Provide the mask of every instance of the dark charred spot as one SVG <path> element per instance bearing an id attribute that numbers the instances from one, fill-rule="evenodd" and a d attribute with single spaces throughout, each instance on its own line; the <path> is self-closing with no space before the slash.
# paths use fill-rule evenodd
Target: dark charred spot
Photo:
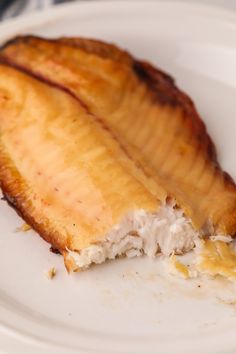
<path id="1" fill-rule="evenodd" d="M 4 193 L 4 197 L 3 195 L 2 199 L 7 201 L 9 204 L 10 205 L 14 207 L 18 206 L 17 205 L 17 198 L 14 197 L 5 192 Z"/>
<path id="2" fill-rule="evenodd" d="M 58 249 L 53 247 L 52 245 L 49 249 L 50 251 L 51 252 L 55 254 L 61 254 L 61 253 Z"/>
<path id="3" fill-rule="evenodd" d="M 157 100 L 161 104 L 165 104 L 170 105 L 174 107 L 179 104 L 178 95 L 178 91 L 175 86 L 173 78 L 160 70 L 153 67 L 149 63 L 141 61 L 134 61 L 133 68 L 134 71 L 141 81 L 145 82 L 149 88 L 152 95 L 153 101 Z"/>

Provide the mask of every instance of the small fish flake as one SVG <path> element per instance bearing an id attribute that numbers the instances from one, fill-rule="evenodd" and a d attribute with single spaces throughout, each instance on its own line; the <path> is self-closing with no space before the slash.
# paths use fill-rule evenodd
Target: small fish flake
<path id="1" fill-rule="evenodd" d="M 201 251 L 199 259 L 197 266 L 200 272 L 205 273 L 214 277 L 218 276 L 222 276 L 230 280 L 235 280 L 236 276 L 236 253 L 231 244 L 227 243 L 223 241 L 217 241 L 205 240 L 201 245 Z"/>
<path id="2" fill-rule="evenodd" d="M 24 223 L 21 227 L 21 231 L 26 232 L 30 230 L 31 230 L 31 226 L 26 223 Z"/>
<path id="3" fill-rule="evenodd" d="M 26 232 L 32 229 L 31 226 L 26 223 L 23 224 L 23 225 L 15 229 L 17 230 L 14 231 L 19 232 Z"/>
<path id="4" fill-rule="evenodd" d="M 55 267 L 52 267 L 47 273 L 48 280 L 49 278 L 50 280 L 54 278 L 55 277 L 57 272 Z"/>
<path id="5" fill-rule="evenodd" d="M 170 260 L 171 270 L 170 268 L 171 273 L 172 273 L 186 279 L 189 278 L 190 275 L 188 267 L 184 264 L 179 261 L 176 257 L 174 253 L 172 253 L 171 257 L 170 255 Z"/>

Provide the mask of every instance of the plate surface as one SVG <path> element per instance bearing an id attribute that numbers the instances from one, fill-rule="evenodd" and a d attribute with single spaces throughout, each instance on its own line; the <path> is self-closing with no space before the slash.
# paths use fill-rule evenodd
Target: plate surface
<path id="1" fill-rule="evenodd" d="M 64 269 L 62 257 L 49 252 L 49 246 L 32 231 L 16 232 L 22 221 L 4 202 L 0 200 L 0 222 L 1 226 L 0 241 L 1 254 L 0 263 L 0 352 L 18 354 L 34 353 L 55 354 L 89 353 L 104 354 L 121 353 L 125 354 L 206 353 L 232 354 L 236 352 L 235 332 L 236 324 L 236 313 L 232 303 L 233 290 L 230 285 L 217 281 L 210 285 L 202 280 L 185 281 L 171 276 L 163 277 L 164 267 L 160 260 L 138 259 L 116 261 L 93 268 L 89 271 L 68 276 Z M 236 16 L 224 10 L 205 6 L 166 2 L 103 2 L 99 1 L 66 5 L 6 23 L 0 26 L 1 42 L 19 33 L 33 33 L 45 36 L 72 35 L 98 38 L 117 43 L 137 56 L 151 61 L 174 76 L 179 86 L 190 94 L 207 125 L 209 131 L 216 143 L 221 163 L 226 170 L 236 177 L 235 149 L 236 113 Z M 45 274 L 52 266 L 56 267 L 58 275 L 52 280 L 48 280 Z M 224 289 L 229 301 L 218 296 Z"/>

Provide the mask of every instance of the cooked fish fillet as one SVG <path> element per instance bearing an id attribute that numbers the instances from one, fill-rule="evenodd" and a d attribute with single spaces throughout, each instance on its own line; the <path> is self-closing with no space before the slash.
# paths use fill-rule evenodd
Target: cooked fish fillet
<path id="1" fill-rule="evenodd" d="M 194 247 L 194 241 L 197 235 L 188 219 L 184 216 L 182 211 L 171 206 L 162 204 L 159 199 L 163 192 L 162 188 L 139 166 L 129 157 L 124 147 L 113 136 L 107 127 L 92 116 L 80 102 L 61 90 L 45 84 L 11 67 L 0 65 L 0 183 L 7 200 L 40 235 L 64 255 L 66 265 L 69 270 L 83 269 L 94 263 L 100 263 L 107 259 L 111 259 L 121 255 L 132 257 L 145 253 L 153 257 L 158 251 L 166 254 L 186 252 Z"/>
<path id="2" fill-rule="evenodd" d="M 236 236 L 236 188 L 234 182 L 226 173 L 222 171 L 217 161 L 214 145 L 208 135 L 204 124 L 200 118 L 191 100 L 176 87 L 172 78 L 149 64 L 135 59 L 128 53 L 119 49 L 115 46 L 98 41 L 76 38 L 63 38 L 59 40 L 45 40 L 29 36 L 17 38 L 6 44 L 1 53 L 1 60 L 43 79 L 47 80 L 69 92 L 83 104 L 86 110 L 103 121 L 123 144 L 136 163 L 140 164 L 165 191 L 158 198 L 165 201 L 166 195 L 175 196 L 178 204 L 192 221 L 197 230 L 202 230 L 206 235 L 219 233 L 227 235 Z"/>

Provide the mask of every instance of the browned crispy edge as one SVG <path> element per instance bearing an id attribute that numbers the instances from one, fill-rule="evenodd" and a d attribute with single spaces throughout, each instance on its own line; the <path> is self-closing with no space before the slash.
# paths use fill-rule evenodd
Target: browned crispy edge
<path id="1" fill-rule="evenodd" d="M 217 159 L 217 155 L 214 143 L 208 134 L 204 123 L 198 113 L 192 100 L 182 91 L 176 86 L 173 78 L 164 72 L 154 67 L 148 62 L 134 59 L 128 52 L 119 49 L 115 45 L 92 39 L 74 38 L 45 39 L 30 35 L 16 37 L 6 43 L 2 47 L 2 51 L 9 46 L 17 44 L 21 42 L 26 43 L 32 40 L 37 39 L 65 45 L 72 47 L 77 47 L 89 53 L 92 53 L 104 58 L 109 58 L 131 66 L 138 78 L 148 86 L 152 98 L 160 104 L 167 105 L 174 107 L 179 107 L 187 118 L 191 120 L 192 128 L 195 132 L 200 143 L 207 146 L 207 154 L 209 159 L 215 166 L 217 173 L 223 175 L 224 183 L 227 184 L 229 189 L 236 191 L 236 186 L 231 176 L 226 172 L 222 171 Z M 55 83 L 40 75 L 34 73 L 28 68 L 16 64 L 0 53 L 0 62 L 16 68 L 30 75 L 64 91 L 70 94 L 82 104 L 89 114 L 94 116 L 103 125 L 105 129 L 109 130 L 101 118 L 95 116 L 90 111 L 86 104 L 79 99 L 69 88 Z"/>
<path id="2" fill-rule="evenodd" d="M 25 191 L 27 187 L 22 179 L 14 168 L 9 165 L 9 161 L 5 161 L 5 156 L 4 158 L 0 152 L 0 162 L 1 166 L 8 165 L 7 174 L 6 178 L 2 178 L 0 186 L 4 197 L 3 198 L 17 213 L 21 217 L 36 231 L 40 234 L 43 239 L 52 245 L 54 250 L 61 253 L 65 249 L 64 245 L 60 243 L 60 238 L 58 234 L 54 232 L 51 232 L 47 229 L 46 231 L 45 225 L 37 222 L 31 214 L 31 206 L 29 201 L 27 201 L 27 197 Z M 1 176 L 5 173 L 1 171 Z"/>
<path id="3" fill-rule="evenodd" d="M 217 154 L 215 145 L 213 141 L 207 132 L 206 125 L 200 117 L 192 100 L 187 94 L 179 89 L 175 84 L 174 80 L 167 74 L 160 70 L 153 67 L 150 63 L 143 61 L 135 61 L 134 68 L 136 72 L 147 84 L 159 101 L 169 104 L 173 106 L 177 106 L 182 107 L 184 112 L 187 117 L 191 118 L 192 122 L 198 127 L 198 131 L 197 136 L 201 144 L 206 144 L 208 156 L 211 161 L 215 163 L 216 168 L 224 175 L 225 183 L 229 183 L 233 185 L 236 192 L 236 186 L 234 181 L 232 177 L 226 172 L 222 170 L 217 158 Z M 165 101 L 167 96 L 169 96 L 169 101 Z M 159 96 L 161 91 L 161 97 Z"/>
<path id="4" fill-rule="evenodd" d="M 58 253 L 63 255 L 64 261 L 65 266 L 68 273 L 78 271 L 80 270 L 73 259 L 69 254 L 66 248 L 69 246 L 69 238 L 67 246 L 62 240 L 61 242 L 60 234 L 52 229 L 46 219 L 42 220 L 42 223 L 37 222 L 32 215 L 31 210 L 32 206 L 31 201 L 28 200 L 26 191 L 28 187 L 11 162 L 10 159 L 0 148 L 0 172 L 1 178 L 0 185 L 3 195 L 2 199 L 6 201 L 16 212 L 20 216 L 47 242 L 51 245 L 54 253 Z"/>
<path id="5" fill-rule="evenodd" d="M 78 271 L 80 270 L 71 256 L 67 250 L 67 248 L 69 245 L 69 237 L 68 240 L 68 245 L 61 241 L 60 234 L 52 229 L 46 219 L 42 220 L 42 223 L 37 222 L 32 215 L 31 211 L 33 207 L 30 200 L 28 200 L 26 191 L 28 187 L 16 169 L 13 165 L 9 157 L 4 153 L 0 146 L 0 172 L 1 178 L 0 185 L 3 195 L 3 200 L 6 200 L 9 205 L 15 210 L 17 214 L 25 220 L 42 238 L 52 246 L 50 249 L 55 253 L 63 254 L 64 262 L 65 266 L 68 273 Z"/>

